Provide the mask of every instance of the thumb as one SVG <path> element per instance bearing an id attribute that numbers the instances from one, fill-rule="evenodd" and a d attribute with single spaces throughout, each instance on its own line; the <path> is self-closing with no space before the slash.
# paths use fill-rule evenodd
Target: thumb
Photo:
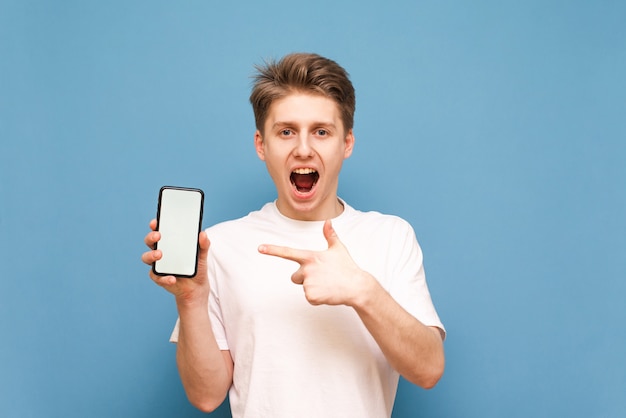
<path id="1" fill-rule="evenodd" d="M 340 241 L 332 225 L 332 224 L 331 220 L 326 220 L 323 227 L 323 233 L 326 240 L 328 244 L 329 248 L 334 246 L 339 243 L 340 243 Z"/>

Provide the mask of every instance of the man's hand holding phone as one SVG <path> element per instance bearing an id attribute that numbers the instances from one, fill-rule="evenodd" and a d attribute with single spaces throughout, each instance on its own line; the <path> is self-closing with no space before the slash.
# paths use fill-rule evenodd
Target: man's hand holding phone
<path id="1" fill-rule="evenodd" d="M 145 252 L 142 256 L 142 262 L 152 266 L 150 276 L 154 282 L 163 287 L 175 296 L 178 303 L 192 303 L 199 301 L 207 302 L 208 293 L 207 265 L 206 261 L 208 250 L 210 244 L 205 232 L 201 232 L 204 196 L 202 190 L 198 189 L 164 186 L 159 193 L 157 217 L 150 222 L 151 232 L 146 235 L 144 242 L 152 250 Z"/>
<path id="2" fill-rule="evenodd" d="M 198 262 L 197 273 L 194 277 L 188 278 L 178 278 L 172 275 L 156 275 L 151 268 L 149 274 L 152 280 L 158 285 L 164 288 L 175 296 L 178 302 L 183 302 L 208 301 L 209 287 L 207 272 L 207 258 L 210 242 L 205 232 L 201 231 L 198 237 Z M 162 251 L 158 249 L 154 249 L 156 245 L 161 238 L 161 233 L 156 230 L 157 222 L 154 218 L 150 223 L 151 232 L 146 235 L 144 241 L 150 250 L 142 254 L 142 261 L 146 264 L 151 266 L 163 256 Z"/>

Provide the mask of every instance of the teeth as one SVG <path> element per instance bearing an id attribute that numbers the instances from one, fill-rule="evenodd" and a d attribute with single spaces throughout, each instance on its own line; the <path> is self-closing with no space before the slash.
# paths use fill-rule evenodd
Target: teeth
<path id="1" fill-rule="evenodd" d="M 299 169 L 295 169 L 293 172 L 297 174 L 308 174 L 315 173 L 316 171 L 316 170 L 309 168 L 297 168 Z"/>

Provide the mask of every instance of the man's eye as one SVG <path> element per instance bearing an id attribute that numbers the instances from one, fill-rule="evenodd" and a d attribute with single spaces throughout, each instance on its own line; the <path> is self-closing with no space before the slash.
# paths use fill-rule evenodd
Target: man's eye
<path id="1" fill-rule="evenodd" d="M 327 136 L 328 134 L 328 132 L 326 130 L 322 129 L 318 129 L 316 132 L 318 136 Z"/>
<path id="2" fill-rule="evenodd" d="M 280 131 L 280 135 L 284 136 L 288 136 L 292 134 L 292 131 L 289 129 L 284 129 Z"/>

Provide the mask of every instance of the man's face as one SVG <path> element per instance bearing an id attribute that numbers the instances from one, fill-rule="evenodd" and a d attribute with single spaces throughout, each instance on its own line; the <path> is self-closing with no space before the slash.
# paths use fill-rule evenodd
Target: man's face
<path id="1" fill-rule="evenodd" d="M 342 208 L 337 198 L 338 177 L 344 160 L 351 155 L 354 142 L 352 130 L 345 132 L 339 107 L 333 100 L 320 95 L 301 93 L 292 93 L 284 98 L 274 101 L 270 107 L 264 126 L 264 133 L 257 131 L 255 135 L 255 145 L 259 158 L 264 161 L 277 189 L 278 196 L 277 205 L 282 214 L 293 219 L 306 220 L 323 220 L 333 218 L 341 213 Z"/>

